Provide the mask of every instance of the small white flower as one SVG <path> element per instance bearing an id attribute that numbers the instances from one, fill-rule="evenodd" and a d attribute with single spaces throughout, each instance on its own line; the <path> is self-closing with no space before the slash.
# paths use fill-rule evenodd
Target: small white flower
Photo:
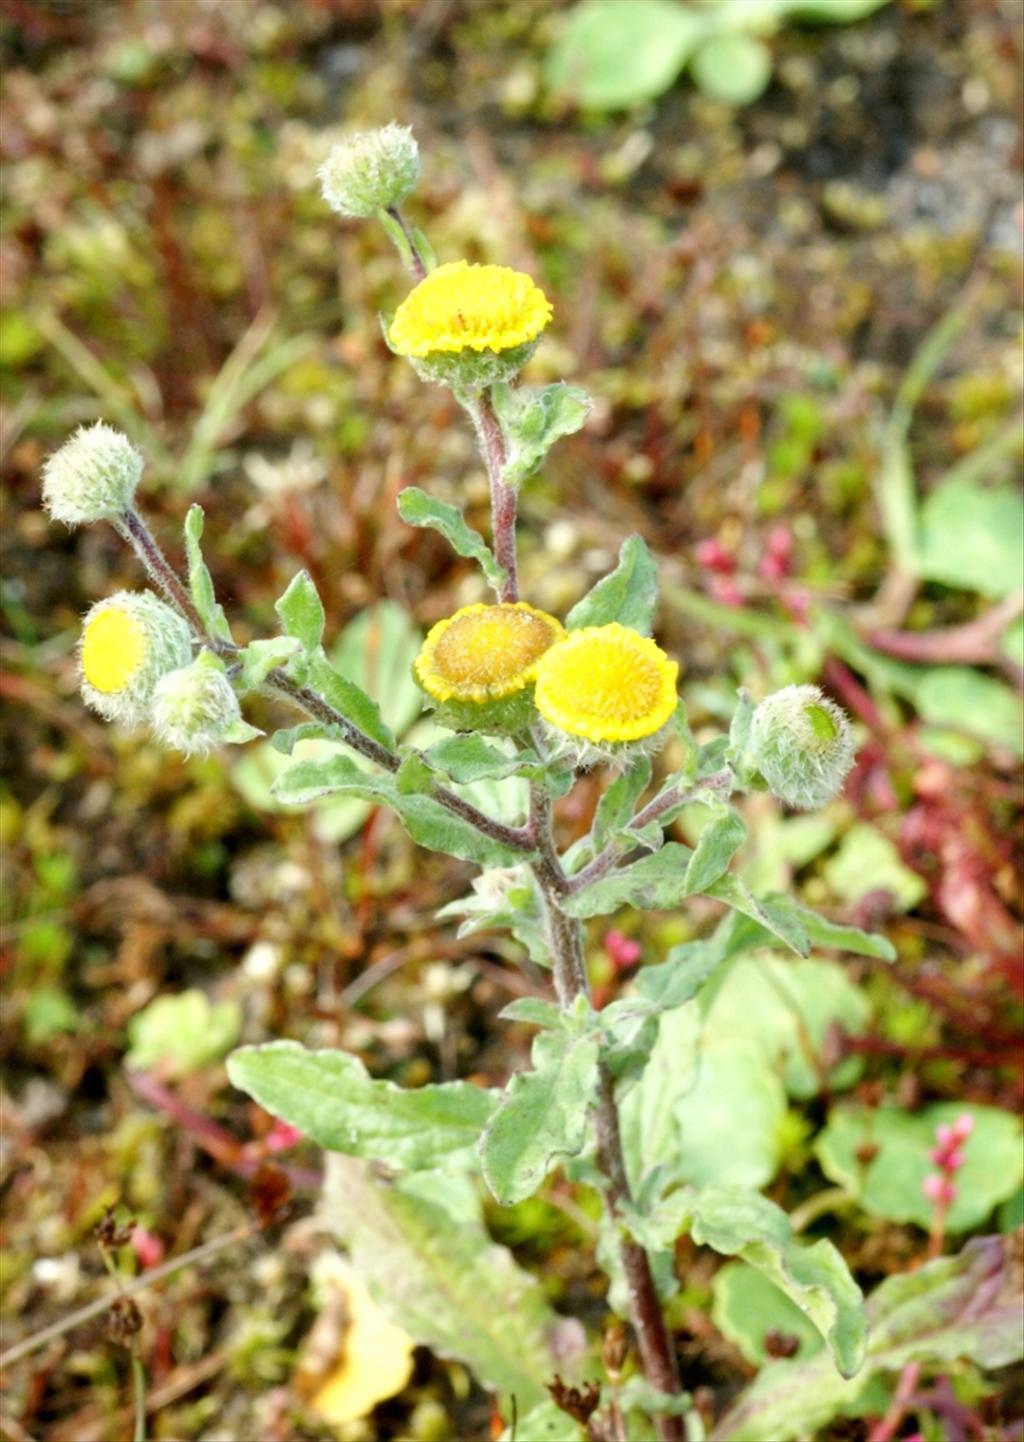
<path id="1" fill-rule="evenodd" d="M 44 505 L 53 518 L 71 527 L 101 520 L 116 520 L 130 508 L 143 471 L 144 457 L 123 434 L 100 421 L 89 427 L 82 427 L 44 464 L 42 493 Z"/>

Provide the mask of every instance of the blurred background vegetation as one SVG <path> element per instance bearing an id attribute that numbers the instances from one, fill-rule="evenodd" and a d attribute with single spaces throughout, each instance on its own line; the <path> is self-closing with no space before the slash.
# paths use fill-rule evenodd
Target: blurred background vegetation
<path id="1" fill-rule="evenodd" d="M 284 1173 L 268 1164 L 287 1140 L 227 1085 L 220 1061 L 235 1040 L 287 1036 L 358 1051 L 378 1076 L 503 1078 L 525 1057 L 529 1034 L 493 1020 L 522 981 L 503 937 L 457 939 L 432 913 L 466 887 L 465 867 L 415 850 L 389 816 L 336 800 L 307 818 L 272 809 L 273 754 L 263 745 L 187 762 L 96 722 L 76 698 L 77 617 L 96 598 L 142 579 L 110 529 L 67 534 L 49 525 L 38 504 L 40 462 L 81 421 L 102 416 L 147 452 L 144 507 L 175 558 L 187 505 L 207 507 L 207 557 L 241 638 L 272 630 L 273 600 L 300 566 L 316 577 L 340 655 L 404 732 L 419 713 L 407 668 L 425 626 L 481 595 L 478 581 L 434 539 L 397 521 L 395 493 L 414 482 L 486 519 L 487 481 L 454 403 L 388 355 L 377 325 L 408 285 L 384 236 L 372 226 L 340 225 L 317 196 L 315 166 L 342 130 L 399 120 L 415 127 L 425 171 L 409 210 L 441 257 L 503 262 L 532 272 L 555 302 L 555 318 L 529 375 L 584 384 L 596 399 L 586 430 L 562 443 L 523 496 L 523 595 L 558 614 L 611 565 L 622 534 L 639 530 L 662 560 L 661 643 L 680 660 L 694 727 L 727 719 L 740 683 L 758 694 L 794 680 L 820 680 L 857 720 L 862 751 L 845 800 L 815 818 L 786 817 L 768 797 L 752 804 L 748 878 L 761 889 L 790 884 L 832 914 L 889 932 L 901 955 L 896 969 L 859 961 L 806 977 L 809 1016 L 782 1005 L 759 1065 L 775 1073 L 753 1133 L 734 1125 L 705 1144 L 711 1176 L 738 1153 L 787 1208 L 838 1185 L 849 1200 L 824 1222 L 867 1285 L 921 1256 L 929 1219 L 901 1137 L 892 1142 L 899 1203 L 864 1188 L 850 1118 L 888 1101 L 918 1124 L 923 1157 L 940 1103 L 999 1116 L 959 1230 L 1013 1226 L 1023 1207 L 1007 1116 L 1020 1096 L 1021 505 L 1020 0 L 590 1 L 579 7 L 538 0 L 2 0 L 0 388 L 3 404 L 3 756 L 4 1338 L 9 1344 L 102 1294 L 108 1285 L 91 1229 L 116 1204 L 141 1224 L 119 1263 L 125 1275 L 247 1223 L 265 1192 L 293 1191 L 270 1232 L 145 1294 L 142 1344 L 153 1438 L 487 1438 L 490 1404 L 461 1367 L 417 1352 L 412 1382 L 368 1420 L 331 1421 L 313 1404 L 342 1354 L 343 1315 L 308 1278 L 325 1244 L 312 1218 L 316 1157 L 298 1148 Z M 129 1358 L 97 1318 L 10 1371 L 5 1435 L 82 1442 L 130 1435 Z M 718 1411 L 760 1357 L 744 1280 L 687 1255 L 676 1309 L 686 1380 Z M 580 1201 L 562 1185 L 490 1222 L 566 1312 L 599 1319 L 602 1287 Z M 700 908 L 592 935 L 592 973 L 604 997 L 623 983 L 625 939 L 647 960 L 708 924 Z M 1016 1384 L 962 1367 L 957 1395 L 994 1429 L 1014 1415 Z M 560 814 L 566 839 L 586 829 L 600 789 L 591 777 Z M 719 1029 L 736 1028 L 751 1010 L 738 990 L 720 1004 Z M 864 1437 L 864 1422 L 842 1419 L 828 1437 Z"/>

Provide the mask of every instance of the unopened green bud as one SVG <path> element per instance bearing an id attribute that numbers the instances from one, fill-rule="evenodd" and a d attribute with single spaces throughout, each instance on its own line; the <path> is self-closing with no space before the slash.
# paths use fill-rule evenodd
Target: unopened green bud
<path id="1" fill-rule="evenodd" d="M 46 463 L 43 470 L 43 501 L 52 518 L 73 527 L 101 520 L 115 520 L 131 507 L 144 465 L 143 456 L 124 435 L 101 421 L 89 427 L 81 427 Z"/>
<path id="2" fill-rule="evenodd" d="M 318 172 L 323 196 L 330 207 L 343 216 L 361 218 L 396 207 L 414 189 L 419 173 L 419 156 L 417 144 L 410 129 L 393 122 L 382 128 L 355 134 L 332 147 Z"/>
<path id="3" fill-rule="evenodd" d="M 193 664 L 168 673 L 161 678 L 154 691 L 151 718 L 154 734 L 163 745 L 188 755 L 205 754 L 228 739 L 230 733 L 241 721 L 238 699 L 220 661 L 209 652 L 203 652 Z"/>
<path id="4" fill-rule="evenodd" d="M 149 592 L 119 592 L 92 607 L 84 619 L 79 655 L 81 690 L 85 701 L 104 718 L 133 726 L 147 719 L 154 690 L 162 675 L 189 662 L 191 655 L 191 635 L 187 624 L 178 613 Z"/>
<path id="5" fill-rule="evenodd" d="M 744 761 L 762 776 L 770 791 L 793 808 L 812 810 L 823 806 L 839 794 L 854 760 L 854 747 L 847 716 L 814 685 L 793 685 L 769 695 L 753 712 Z"/>

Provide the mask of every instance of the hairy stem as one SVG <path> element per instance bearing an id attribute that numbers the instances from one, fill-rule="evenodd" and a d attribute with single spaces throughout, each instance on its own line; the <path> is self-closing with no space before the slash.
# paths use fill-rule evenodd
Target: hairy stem
<path id="1" fill-rule="evenodd" d="M 408 246 L 408 261 L 410 270 L 417 283 L 426 278 L 427 271 L 411 230 L 397 207 L 388 207 L 387 213 L 400 229 Z"/>
<path id="2" fill-rule="evenodd" d="M 163 593 L 172 606 L 182 614 L 200 639 L 217 651 L 234 650 L 230 645 L 209 636 L 185 586 L 166 558 L 142 517 L 135 510 L 128 509 L 114 526 L 136 553 L 150 577 Z"/>
<path id="3" fill-rule="evenodd" d="M 516 488 L 505 484 L 503 473 L 507 458 L 504 437 L 488 392 L 484 391 L 467 407 L 476 429 L 490 484 L 493 547 L 496 560 L 507 574 L 498 592 L 500 602 L 516 602 L 519 596 L 517 570 L 516 533 L 518 495 Z"/>
<path id="4" fill-rule="evenodd" d="M 564 912 L 560 901 L 568 887 L 551 840 L 551 803 L 536 790 L 531 804 L 531 825 L 536 835 L 539 857 L 531 866 L 540 886 L 553 959 L 554 983 L 560 1006 L 567 1010 L 580 995 L 589 998 L 581 923 Z M 626 1234 L 620 1234 L 619 1253 L 630 1299 L 631 1317 L 637 1336 L 644 1374 L 652 1386 L 670 1395 L 679 1395 L 680 1382 L 673 1344 L 667 1330 L 646 1251 Z M 621 1206 L 632 1200 L 623 1154 L 613 1079 L 602 1061 L 599 1065 L 598 1093 L 593 1110 L 598 1165 L 604 1179 L 604 1201 L 614 1226 Z M 661 1415 L 655 1419 L 661 1442 L 682 1442 L 685 1433 L 682 1418 Z M 550 873 L 552 862 L 562 879 L 561 889 L 553 883 Z"/>

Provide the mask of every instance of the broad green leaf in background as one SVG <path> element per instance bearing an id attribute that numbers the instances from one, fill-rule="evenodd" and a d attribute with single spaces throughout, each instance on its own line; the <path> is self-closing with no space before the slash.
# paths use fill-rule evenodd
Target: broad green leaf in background
<path id="1" fill-rule="evenodd" d="M 826 24 L 843 24 L 852 23 L 867 17 L 890 2 L 890 0 L 781 0 L 784 13 L 797 20 Z"/>
<path id="2" fill-rule="evenodd" d="M 598 582 L 568 613 L 565 624 L 568 631 L 616 622 L 646 635 L 650 632 L 658 597 L 656 564 L 642 537 L 633 534 L 623 542 L 615 570 Z"/>
<path id="3" fill-rule="evenodd" d="M 495 385 L 492 390 L 492 397 L 506 436 L 508 457 L 501 476 L 507 485 L 518 486 L 539 468 L 552 446 L 562 437 L 577 432 L 583 425 L 593 403 L 583 389 L 560 382 L 546 387 Z"/>
<path id="4" fill-rule="evenodd" d="M 811 948 L 808 937 L 795 907 L 789 905 L 786 897 L 756 898 L 739 877 L 727 874 L 706 888 L 705 894 L 723 902 L 749 918 L 800 956 L 806 956 Z"/>
<path id="5" fill-rule="evenodd" d="M 432 497 L 417 486 L 403 488 L 398 497 L 398 510 L 401 517 L 409 525 L 434 529 L 441 533 L 458 555 L 475 561 L 480 567 L 489 583 L 497 590 L 503 582 L 506 574 L 481 536 L 468 525 L 461 510 L 456 506 Z"/>
<path id="6" fill-rule="evenodd" d="M 270 741 L 247 747 L 235 761 L 231 772 L 233 784 L 247 804 L 260 811 L 278 812 L 309 808 L 314 835 L 325 845 L 339 844 L 358 833 L 373 808 L 372 804 L 355 796 L 342 794 L 329 796 L 307 808 L 290 808 L 275 795 L 273 789 L 275 782 L 290 766 L 289 754 L 296 760 L 321 760 L 337 754 L 337 744 L 307 735 L 290 741 L 291 751 L 287 755 Z M 305 727 L 292 729 L 305 731 Z"/>
<path id="7" fill-rule="evenodd" d="M 502 1432 L 500 1442 L 525 1442 L 526 1438 L 533 1442 L 585 1442 L 585 1434 L 580 1425 L 551 1399 L 531 1409 L 526 1416 L 518 1416 L 515 1425 L 511 1424 Z"/>
<path id="8" fill-rule="evenodd" d="M 421 647 L 422 634 L 406 610 L 391 600 L 383 599 L 364 609 L 347 624 L 335 643 L 329 647 L 329 658 L 335 669 L 378 703 L 384 722 L 396 736 L 402 736 L 423 711 L 422 694 L 412 677 L 411 669 Z"/>
<path id="9" fill-rule="evenodd" d="M 924 896 L 928 888 L 921 878 L 904 865 L 894 844 L 877 828 L 866 822 L 855 822 L 845 834 L 838 849 L 823 867 L 825 877 L 834 894 L 848 904 L 853 905 L 869 892 L 880 890 L 888 891 L 901 911 L 911 910 Z"/>
<path id="10" fill-rule="evenodd" d="M 998 599 L 1024 588 L 1024 547 L 1020 546 L 1024 531 L 1024 498 L 1016 488 L 1006 485 L 981 485 L 981 474 L 1012 463 L 1011 452 L 1021 450 L 1021 426 L 1019 418 L 987 444 L 962 460 L 924 500 L 920 509 L 917 570 L 921 577 Z"/>
<path id="11" fill-rule="evenodd" d="M 1012 1238 L 989 1236 L 972 1239 L 958 1255 L 930 1261 L 915 1270 L 891 1276 L 878 1287 L 866 1303 L 869 1343 L 864 1367 L 852 1381 L 840 1378 L 828 1353 L 769 1364 L 720 1421 L 711 1436 L 711 1442 L 793 1442 L 813 1435 L 841 1410 L 853 1405 L 879 1372 L 894 1376 L 911 1361 L 942 1366 L 966 1357 L 987 1368 L 998 1368 L 1019 1359 L 1024 1351 L 1024 1333 L 1020 1325 L 1024 1296 Z"/>
<path id="12" fill-rule="evenodd" d="M 675 1107 L 696 1083 L 698 1072 L 698 1045 L 701 1027 L 700 1009 L 695 1002 L 665 1011 L 659 1019 L 657 1036 L 640 1079 L 620 1101 L 622 1139 L 631 1186 L 638 1191 L 644 1178 L 658 1167 L 671 1168 L 679 1157 L 679 1136 Z"/>
<path id="13" fill-rule="evenodd" d="M 704 24 L 696 14 L 669 0 L 585 0 L 567 15 L 562 29 L 546 61 L 547 86 L 583 106 L 601 109 L 621 109 L 658 97 L 671 86 L 704 33 Z"/>
<path id="14" fill-rule="evenodd" d="M 931 1226 L 933 1208 L 921 1189 L 926 1176 L 935 1169 L 929 1154 L 935 1143 L 935 1128 L 966 1113 L 974 1119 L 974 1130 L 963 1146 L 965 1163 L 957 1175 L 957 1195 L 946 1216 L 946 1231 L 961 1232 L 983 1224 L 997 1203 L 1012 1195 L 1024 1175 L 1024 1145 L 1020 1121 L 1008 1112 L 971 1103 L 941 1103 L 913 1115 L 893 1107 L 874 1109 L 850 1103 L 832 1107 L 826 1127 L 817 1140 L 815 1151 L 826 1175 L 845 1189 L 867 1212 L 899 1223 L 911 1222 L 926 1230 Z"/>
<path id="15" fill-rule="evenodd" d="M 237 1001 L 227 999 L 212 1004 L 204 992 L 194 988 L 175 995 L 158 997 L 128 1022 L 128 1035 L 131 1046 L 125 1059 L 127 1067 L 139 1070 L 154 1070 L 169 1079 L 179 1079 L 200 1070 L 223 1057 L 236 1042 L 241 1030 L 241 1010 Z"/>
<path id="16" fill-rule="evenodd" d="M 587 1115 L 597 1084 L 598 1044 L 593 1040 L 583 1036 L 567 1044 L 559 1037 L 552 1055 L 538 1062 L 533 1069 L 514 1076 L 480 1140 L 480 1157 L 485 1179 L 498 1202 L 509 1206 L 533 1194 L 559 1157 L 573 1157 L 581 1151 L 588 1136 Z"/>
<path id="17" fill-rule="evenodd" d="M 404 1178 L 395 1186 L 375 1179 L 368 1162 L 332 1154 L 327 1157 L 324 1204 L 327 1218 L 370 1292 L 388 1316 L 420 1344 L 468 1366 L 484 1388 L 515 1395 L 520 1416 L 547 1399 L 546 1385 L 556 1370 L 570 1377 L 577 1369 L 570 1351 L 573 1340 L 580 1346 L 575 1327 L 551 1311 L 540 1282 L 518 1267 L 508 1250 L 495 1244 L 481 1224 L 468 1218 L 461 1207 L 455 1216 L 444 1206 L 444 1193 L 435 1198 L 407 1188 Z"/>
<path id="18" fill-rule="evenodd" d="M 315 585 L 307 571 L 301 569 L 293 578 L 284 592 L 275 603 L 275 609 L 280 619 L 284 635 L 297 639 L 306 653 L 310 655 L 316 652 L 322 641 L 325 622 L 325 615 L 323 605 Z"/>
<path id="19" fill-rule="evenodd" d="M 717 1271 L 712 1282 L 713 1302 L 711 1316 L 716 1326 L 742 1353 L 746 1359 L 759 1368 L 770 1361 L 764 1342 L 769 1332 L 776 1331 L 795 1340 L 799 1344 L 795 1356 L 801 1360 L 821 1350 L 823 1343 L 821 1334 L 802 1311 L 763 1273 L 741 1261 L 729 1261 Z"/>
<path id="20" fill-rule="evenodd" d="M 817 959 L 794 959 L 763 956 L 757 959 L 737 958 L 711 982 L 701 999 L 705 1009 L 704 1036 L 708 1043 L 738 1038 L 762 1053 L 765 1063 L 778 1074 L 791 1097 L 805 1099 L 818 1094 L 825 1086 L 832 1090 L 853 1084 L 860 1072 L 859 1059 L 851 1056 L 826 1075 L 821 1056 L 832 1027 L 839 1026 L 850 1036 L 861 1035 L 867 1028 L 871 1009 L 862 991 L 845 974 L 839 964 Z"/>
<path id="21" fill-rule="evenodd" d="M 496 1094 L 460 1081 L 409 1089 L 371 1078 L 358 1058 L 338 1050 L 310 1051 L 293 1041 L 280 1041 L 238 1049 L 228 1060 L 228 1074 L 233 1084 L 253 1097 L 267 1112 L 297 1128 L 326 1149 L 375 1161 L 392 1168 L 416 1170 L 476 1168 L 476 1143 L 496 1104 Z"/>
<path id="22" fill-rule="evenodd" d="M 967 666 L 943 666 L 930 668 L 923 672 L 916 692 L 916 703 L 922 719 L 933 725 L 964 731 L 990 744 L 1005 747 L 1018 757 L 1024 756 L 1024 713 L 1019 696 L 1005 683 Z"/>
<path id="23" fill-rule="evenodd" d="M 664 910 L 674 908 L 686 895 L 686 869 L 691 854 L 690 849 L 679 843 L 668 842 L 657 852 L 584 887 L 580 892 L 565 899 L 564 908 L 572 915 L 583 918 L 612 913 L 627 905 L 639 908 Z"/>
<path id="24" fill-rule="evenodd" d="M 674 1155 L 660 1159 L 670 1164 L 675 1159 L 675 1177 L 698 1186 L 733 1185 L 757 1189 L 770 1183 L 779 1166 L 787 1104 L 782 1083 L 759 1049 L 742 1040 L 719 1038 L 701 1040 L 697 1082 L 677 1103 L 674 1109 L 677 1138 Z"/>
<path id="25" fill-rule="evenodd" d="M 700 46 L 690 61 L 690 72 L 694 81 L 704 93 L 729 105 L 743 105 L 751 103 L 763 94 L 770 80 L 772 67 L 772 54 L 761 40 L 750 34 L 729 33 L 715 35 Z"/>
<path id="26" fill-rule="evenodd" d="M 205 523 L 205 513 L 200 505 L 192 504 L 187 512 L 183 532 L 188 572 L 189 591 L 197 612 L 210 633 L 220 639 L 228 641 L 232 640 L 230 629 L 222 607 L 216 601 L 213 582 L 202 555 L 201 540 Z"/>

